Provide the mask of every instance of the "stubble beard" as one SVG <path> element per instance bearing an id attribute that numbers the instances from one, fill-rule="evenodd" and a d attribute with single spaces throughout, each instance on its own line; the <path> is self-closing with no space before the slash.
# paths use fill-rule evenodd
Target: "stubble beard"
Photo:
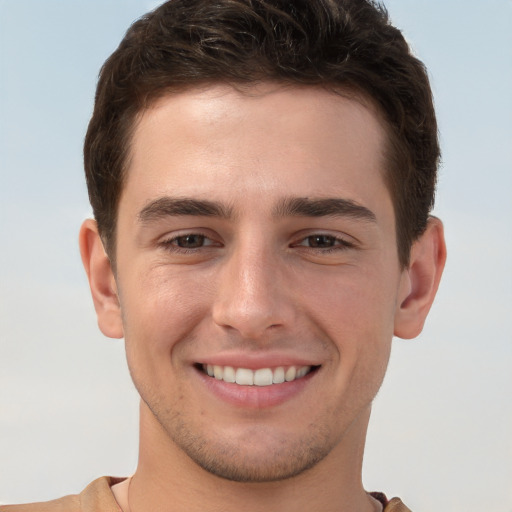
<path id="1" fill-rule="evenodd" d="M 230 439 L 205 433 L 193 428 L 180 414 L 167 411 L 162 415 L 145 402 L 172 443 L 201 468 L 211 474 L 230 481 L 244 483 L 264 483 L 281 481 L 295 477 L 314 467 L 330 453 L 336 443 L 325 429 L 313 424 L 305 426 L 304 431 L 308 433 L 300 439 L 293 439 L 282 434 L 279 435 L 267 428 L 254 426 L 248 429 L 243 439 Z M 255 450 L 254 444 L 259 444 Z"/>

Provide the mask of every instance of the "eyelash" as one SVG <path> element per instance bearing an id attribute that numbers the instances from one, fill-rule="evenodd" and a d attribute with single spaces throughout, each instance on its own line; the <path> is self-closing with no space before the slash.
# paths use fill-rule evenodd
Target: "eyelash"
<path id="1" fill-rule="evenodd" d="M 304 247 L 307 249 L 320 252 L 323 254 L 329 254 L 335 252 L 347 250 L 355 247 L 354 243 L 350 242 L 344 238 L 333 235 L 322 233 L 315 233 L 305 237 L 300 240 L 300 242 L 293 245 L 295 247 Z M 306 240 L 323 237 L 329 240 L 333 245 L 329 247 L 319 248 L 308 246 L 303 246 L 302 243 Z"/>
<path id="2" fill-rule="evenodd" d="M 162 241 L 161 245 L 167 250 L 176 253 L 188 254 L 192 253 L 196 253 L 198 250 L 215 246 L 220 246 L 220 244 L 214 241 L 209 237 L 201 233 L 192 232 L 179 235 L 166 240 Z M 189 248 L 185 247 L 181 247 L 177 244 L 179 240 L 188 238 L 191 237 L 199 237 L 202 239 L 203 243 L 198 247 Z M 206 240 L 213 242 L 206 245 L 203 245 Z"/>
<path id="3" fill-rule="evenodd" d="M 315 233 L 302 238 L 289 246 L 294 247 L 301 247 L 306 250 L 328 254 L 353 248 L 356 247 L 354 243 L 350 242 L 344 238 L 333 235 L 322 233 Z M 176 253 L 188 254 L 195 253 L 202 249 L 221 246 L 221 244 L 213 240 L 204 234 L 192 232 L 176 236 L 163 241 L 161 244 L 166 250 Z M 321 237 L 327 238 L 332 245 L 329 247 L 312 247 L 307 245 L 303 245 L 304 242 Z M 179 241 L 191 237 L 201 237 L 201 245 L 193 248 L 181 247 L 178 245 Z M 205 241 L 209 241 L 208 245 L 204 245 Z"/>

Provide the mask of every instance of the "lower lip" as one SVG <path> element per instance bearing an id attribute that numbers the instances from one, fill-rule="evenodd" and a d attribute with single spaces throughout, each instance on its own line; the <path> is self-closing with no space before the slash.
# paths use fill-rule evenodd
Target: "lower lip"
<path id="1" fill-rule="evenodd" d="M 199 376 L 210 392 L 223 401 L 238 407 L 253 409 L 260 409 L 278 406 L 294 398 L 301 393 L 310 382 L 318 370 L 313 371 L 301 378 L 290 382 L 286 382 L 267 386 L 250 386 L 238 385 L 234 383 L 229 383 L 216 379 L 205 374 L 201 370 L 196 370 Z"/>

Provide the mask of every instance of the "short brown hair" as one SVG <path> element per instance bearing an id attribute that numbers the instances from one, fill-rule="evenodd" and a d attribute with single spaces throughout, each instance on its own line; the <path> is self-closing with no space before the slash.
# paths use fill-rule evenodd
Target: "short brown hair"
<path id="1" fill-rule="evenodd" d="M 159 97 L 172 92 L 203 84 L 222 82 L 242 85 L 265 81 L 299 85 L 316 85 L 339 91 L 354 91 L 369 99 L 377 106 L 388 132 L 388 144 L 386 158 L 386 178 L 395 209 L 399 260 L 402 265 L 408 265 L 410 248 L 414 240 L 424 232 L 433 203 L 437 171 L 440 154 L 436 120 L 428 77 L 423 64 L 413 56 L 401 32 L 390 24 L 387 12 L 383 6 L 369 0 L 170 0 L 131 25 L 119 46 L 102 67 L 97 88 L 94 112 L 85 138 L 84 161 L 90 200 L 99 230 L 111 258 L 115 257 L 115 236 L 118 205 L 125 177 L 131 137 L 137 115 Z"/>

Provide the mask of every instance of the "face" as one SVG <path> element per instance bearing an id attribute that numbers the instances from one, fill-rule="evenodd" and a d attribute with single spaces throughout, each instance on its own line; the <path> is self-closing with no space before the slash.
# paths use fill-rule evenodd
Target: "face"
<path id="1" fill-rule="evenodd" d="M 166 442 L 212 473 L 239 481 L 269 481 L 293 476 L 334 456 L 351 428 L 364 429 L 369 407 L 384 377 L 397 310 L 407 285 L 398 261 L 393 206 L 383 178 L 383 150 L 385 135 L 376 115 L 361 103 L 315 88 L 286 88 L 267 85 L 241 93 L 225 85 L 189 91 L 163 98 L 142 115 L 135 130 L 127 179 L 119 204 L 116 282 L 130 372 L 143 401 L 143 414 L 162 428 Z"/>

